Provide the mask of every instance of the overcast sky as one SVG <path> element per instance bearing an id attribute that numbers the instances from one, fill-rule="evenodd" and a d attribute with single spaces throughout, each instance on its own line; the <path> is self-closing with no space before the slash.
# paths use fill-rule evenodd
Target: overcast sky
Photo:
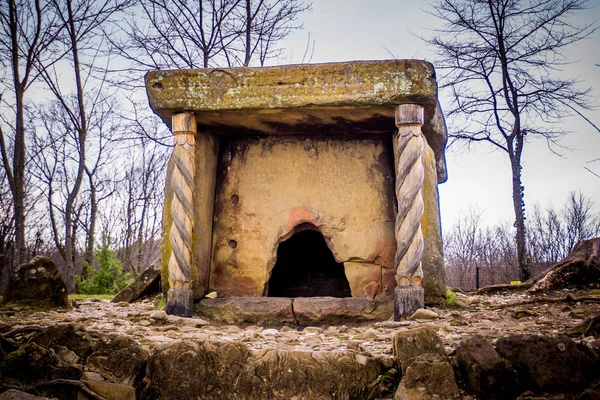
<path id="1" fill-rule="evenodd" d="M 303 14 L 304 30 L 296 32 L 284 43 L 287 50 L 285 63 L 298 63 L 302 61 L 309 35 L 315 46 L 311 62 L 316 63 L 357 60 L 371 60 L 415 58 L 433 61 L 433 55 L 417 36 L 429 36 L 428 29 L 436 25 L 438 20 L 425 13 L 429 6 L 426 2 L 399 0 L 313 0 L 312 12 Z M 523 180 L 527 210 L 531 210 L 534 203 L 539 203 L 543 208 L 552 203 L 557 208 L 562 206 L 570 191 L 579 190 L 596 201 L 596 207 L 600 209 L 600 178 L 587 171 L 586 166 L 600 176 L 600 133 L 579 118 L 574 117 L 563 121 L 564 127 L 573 132 L 560 142 L 572 150 L 564 150 L 562 158 L 549 152 L 545 142 L 537 141 L 526 144 L 523 157 Z M 503 221 L 515 221 L 512 208 L 510 166 L 506 155 L 483 144 L 476 145 L 469 151 L 451 149 L 447 154 L 449 181 L 439 186 L 443 230 L 450 228 L 462 210 L 466 211 L 470 205 L 477 205 L 484 213 L 484 220 L 488 225 Z M 594 101 L 600 107 L 600 68 L 593 64 L 600 64 L 600 31 L 591 38 L 569 49 L 569 57 L 577 62 L 567 67 L 569 74 L 580 78 L 584 84 L 593 88 Z M 580 15 L 576 22 L 586 23 L 600 21 L 600 0 L 591 0 L 599 6 Z M 585 113 L 596 125 L 600 127 L 600 110 Z"/>

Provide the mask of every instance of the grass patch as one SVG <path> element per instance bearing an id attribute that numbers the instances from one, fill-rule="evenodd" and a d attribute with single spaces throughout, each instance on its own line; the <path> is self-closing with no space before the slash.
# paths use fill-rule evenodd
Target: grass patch
<path id="1" fill-rule="evenodd" d="M 454 292 L 449 289 L 447 289 L 446 293 L 446 297 L 448 306 L 459 309 L 463 309 L 464 307 L 459 304 L 458 301 L 459 301 L 458 297 Z"/>
<path id="2" fill-rule="evenodd" d="M 93 299 L 91 298 L 101 299 L 112 300 L 112 297 L 113 299 L 115 295 L 111 294 L 90 294 L 92 295 L 84 294 L 69 294 L 68 297 L 69 299 L 78 301 L 82 300 Z"/>
<path id="3" fill-rule="evenodd" d="M 165 296 L 163 296 L 159 301 L 155 301 L 154 305 L 154 309 L 160 310 L 161 309 L 167 304 L 167 300 Z"/>

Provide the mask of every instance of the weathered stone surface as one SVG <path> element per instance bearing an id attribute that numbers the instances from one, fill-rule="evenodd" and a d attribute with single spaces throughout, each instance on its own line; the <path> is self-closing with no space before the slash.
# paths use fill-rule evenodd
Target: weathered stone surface
<path id="1" fill-rule="evenodd" d="M 367 263 L 345 262 L 344 265 L 345 275 L 348 281 L 353 297 L 359 297 L 366 298 L 371 300 L 382 297 L 388 296 L 391 294 L 384 292 L 381 284 L 382 272 L 382 267 L 379 265 Z"/>
<path id="2" fill-rule="evenodd" d="M 135 389 L 131 386 L 108 382 L 101 382 L 85 380 L 81 380 L 90 390 L 108 400 L 136 400 L 136 396 Z M 91 400 L 90 398 L 81 392 L 78 391 L 77 400 Z"/>
<path id="3" fill-rule="evenodd" d="M 336 324 L 352 322 L 375 321 L 380 321 L 388 319 L 393 315 L 393 302 L 389 301 L 372 301 L 362 298 L 341 298 L 325 297 L 323 298 L 295 298 L 293 302 L 293 309 L 295 318 L 298 323 L 302 325 L 321 324 Z"/>
<path id="4" fill-rule="evenodd" d="M 161 291 L 160 278 L 160 271 L 152 268 L 147 268 L 128 286 L 121 290 L 111 301 L 114 303 L 127 302 L 129 303 L 137 300 L 144 296 L 153 293 L 157 293 Z"/>
<path id="5" fill-rule="evenodd" d="M 416 328 L 396 333 L 393 339 L 393 351 L 398 365 L 402 367 L 402 372 L 406 371 L 406 368 L 414 361 L 416 357 L 429 353 L 436 354 L 442 357 L 442 361 L 446 359 L 446 355 L 443 343 L 436 333 L 431 329 L 427 327 Z"/>
<path id="6" fill-rule="evenodd" d="M 405 372 L 394 396 L 394 400 L 446 399 L 454 399 L 458 398 L 459 394 L 458 388 L 452 367 L 448 361 L 439 361 L 432 357 L 427 358 L 420 356 L 406 368 Z"/>
<path id="7" fill-rule="evenodd" d="M 474 335 L 463 341 L 459 345 L 456 350 L 456 356 L 459 368 L 462 378 L 466 383 L 470 391 L 476 394 L 483 399 L 514 399 L 519 392 L 520 387 L 516 373 L 510 365 L 502 360 L 490 342 L 480 335 Z"/>
<path id="8" fill-rule="evenodd" d="M 231 324 L 248 322 L 258 324 L 273 324 L 296 323 L 292 309 L 291 299 L 287 298 L 243 297 L 234 297 L 230 298 L 203 299 L 196 306 L 198 311 L 206 318 Z"/>
<path id="9" fill-rule="evenodd" d="M 599 359 L 594 360 L 589 352 L 582 346 L 565 336 L 512 335 L 498 339 L 496 343 L 496 348 L 499 354 L 510 362 L 512 367 L 516 370 L 525 389 L 550 393 L 568 391 L 572 392 L 583 389 L 594 379 L 598 378 L 597 372 L 600 368 Z"/>
<path id="10" fill-rule="evenodd" d="M 6 302 L 15 301 L 22 301 L 31 302 L 43 306 L 51 306 L 68 307 L 68 293 L 66 285 L 62 279 L 55 264 L 50 258 L 42 256 L 37 256 L 27 263 L 19 266 L 10 277 L 4 298 Z"/>
<path id="11" fill-rule="evenodd" d="M 209 126 L 222 134 L 336 134 L 368 133 L 388 134 L 393 127 L 394 107 L 400 104 L 411 103 L 422 104 L 426 107 L 424 132 L 438 159 L 440 181 L 445 181 L 446 175 L 443 155 L 446 139 L 446 130 L 437 100 L 437 87 L 434 69 L 430 63 L 417 60 L 394 60 L 390 61 L 364 61 L 340 63 L 292 65 L 264 68 L 236 68 L 213 70 L 206 69 L 150 72 L 146 77 L 146 85 L 151 107 L 168 124 L 173 113 L 182 110 L 195 111 L 200 129 Z"/>
<path id="12" fill-rule="evenodd" d="M 33 395 L 28 393 L 13 389 L 9 389 L 0 395 L 0 400 L 48 400 L 48 397 L 42 397 Z"/>
<path id="13" fill-rule="evenodd" d="M 102 346 L 88 357 L 87 362 L 87 367 L 90 371 L 98 373 L 111 382 L 126 385 L 133 385 L 142 372 L 145 365 L 148 354 L 135 342 L 129 338 L 121 336 L 114 339 L 107 344 Z"/>
<path id="14" fill-rule="evenodd" d="M 333 398 L 360 399 L 365 398 L 370 384 L 374 383 L 381 372 L 381 365 L 369 357 L 357 358 L 357 353 L 352 351 L 336 352 L 310 352 L 267 350 L 252 356 L 242 343 L 222 343 L 182 341 L 170 344 L 158 350 L 151 357 L 148 363 L 146 386 L 142 398 L 164 399 L 183 398 L 217 398 L 221 399 L 256 398 L 283 399 L 329 399 Z"/>
<path id="15" fill-rule="evenodd" d="M 211 288 L 227 296 L 260 296 L 264 294 L 270 274 L 276 262 L 278 244 L 292 236 L 300 228 L 317 229 L 322 233 L 337 262 L 358 261 L 394 268 L 393 259 L 395 253 L 393 172 L 391 151 L 385 147 L 382 139 L 354 140 L 311 138 L 306 139 L 269 137 L 255 138 L 234 139 L 225 147 L 217 191 L 213 240 L 213 268 L 211 276 Z"/>

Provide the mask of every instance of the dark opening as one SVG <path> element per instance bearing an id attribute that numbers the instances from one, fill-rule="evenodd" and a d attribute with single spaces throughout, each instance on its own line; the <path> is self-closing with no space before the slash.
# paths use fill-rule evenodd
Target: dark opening
<path id="1" fill-rule="evenodd" d="M 305 230 L 295 234 L 287 240 L 279 244 L 276 264 L 273 269 L 268 288 L 268 297 L 310 297 L 317 296 L 350 297 L 351 293 L 348 281 L 345 275 L 343 263 L 336 262 L 321 233 L 313 230 Z"/>

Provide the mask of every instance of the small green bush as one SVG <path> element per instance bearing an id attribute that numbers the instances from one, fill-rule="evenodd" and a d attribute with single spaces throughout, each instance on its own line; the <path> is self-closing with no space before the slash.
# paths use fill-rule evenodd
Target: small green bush
<path id="1" fill-rule="evenodd" d="M 79 292 L 88 295 L 115 294 L 128 285 L 133 281 L 128 274 L 124 274 L 121 262 L 116 258 L 116 253 L 110 249 L 110 241 L 108 237 L 103 237 L 102 243 L 98 248 L 96 252 L 96 257 L 98 264 L 97 270 L 86 264 L 85 267 L 87 271 L 88 277 L 83 279 L 79 277 L 76 279 L 79 290 Z"/>

